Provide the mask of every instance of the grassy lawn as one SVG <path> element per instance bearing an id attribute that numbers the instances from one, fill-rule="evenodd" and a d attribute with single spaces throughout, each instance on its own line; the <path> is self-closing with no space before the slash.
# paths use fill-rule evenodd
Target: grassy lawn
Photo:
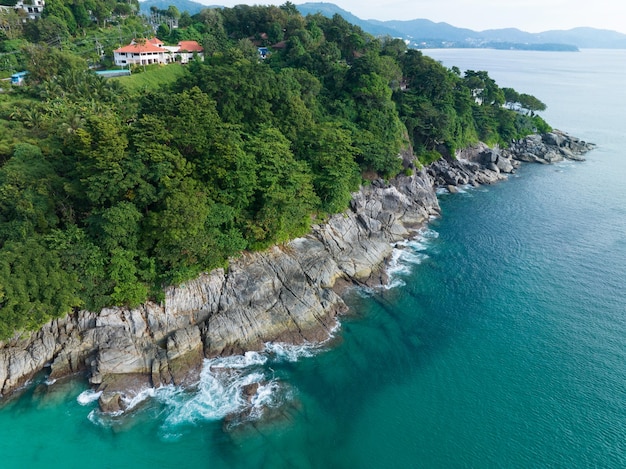
<path id="1" fill-rule="evenodd" d="M 111 80 L 117 80 L 125 89 L 131 93 L 137 93 L 146 89 L 153 90 L 163 85 L 166 85 L 174 82 L 185 73 L 185 68 L 179 64 L 171 64 L 167 65 L 156 65 L 146 66 L 145 71 L 135 72 L 130 76 L 111 78 Z"/>

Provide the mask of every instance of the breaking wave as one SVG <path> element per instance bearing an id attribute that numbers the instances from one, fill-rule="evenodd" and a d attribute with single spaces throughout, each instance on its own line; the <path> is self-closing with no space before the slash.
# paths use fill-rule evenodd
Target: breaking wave
<path id="1" fill-rule="evenodd" d="M 425 228 L 420 231 L 418 236 L 412 239 L 399 242 L 395 244 L 392 255 L 387 267 L 387 273 L 389 277 L 389 281 L 385 287 L 387 289 L 391 289 L 406 285 L 403 277 L 411 273 L 415 265 L 420 264 L 429 257 L 426 251 L 431 248 L 432 241 L 438 238 L 438 233 L 430 228 Z"/>
<path id="2" fill-rule="evenodd" d="M 206 421 L 215 421 L 226 419 L 230 427 L 247 421 L 261 419 L 267 409 L 276 408 L 293 400 L 294 393 L 290 386 L 279 378 L 272 366 L 314 356 L 323 349 L 323 344 L 306 344 L 296 345 L 277 342 L 268 342 L 262 352 L 246 352 L 245 354 L 205 360 L 197 386 L 192 389 L 171 385 L 158 388 L 146 388 L 124 402 L 125 412 L 103 414 L 96 408 L 92 409 L 88 416 L 89 420 L 96 425 L 108 427 L 133 416 L 122 414 L 127 414 L 141 403 L 149 399 L 153 402 L 152 409 L 155 405 L 161 407 L 160 413 L 163 419 L 161 427 L 163 438 L 168 439 L 175 439 L 181 436 L 183 427 Z M 77 398 L 78 403 L 85 406 L 94 403 L 103 393 L 88 390 L 81 393 Z"/>
<path id="3" fill-rule="evenodd" d="M 102 391 L 98 392 L 91 390 L 86 390 L 79 394 L 77 398 L 77 402 L 81 405 L 84 406 L 89 404 L 98 400 L 102 393 Z"/>
<path id="4" fill-rule="evenodd" d="M 248 352 L 243 355 L 216 358 L 205 360 L 197 391 L 190 393 L 175 387 L 166 391 L 157 390 L 155 398 L 170 409 L 163 425 L 169 438 L 175 437 L 177 433 L 171 431 L 177 427 L 192 424 L 202 421 L 228 419 L 230 427 L 243 422 L 262 418 L 265 409 L 278 407 L 293 399 L 293 391 L 289 385 L 277 377 L 272 365 L 284 362 L 294 362 L 302 358 L 312 357 L 322 350 L 322 346 L 315 344 L 295 345 L 269 341 L 262 352 Z"/>

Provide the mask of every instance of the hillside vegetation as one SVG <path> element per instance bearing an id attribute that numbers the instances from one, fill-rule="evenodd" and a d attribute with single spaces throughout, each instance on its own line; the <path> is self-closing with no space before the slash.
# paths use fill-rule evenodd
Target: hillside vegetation
<path id="1" fill-rule="evenodd" d="M 279 7 L 238 7 L 223 10 L 207 9 L 194 16 L 179 15 L 179 29 L 159 28 L 162 40 L 173 44 L 185 38 L 201 41 L 206 52 L 205 62 L 149 68 L 134 77 L 106 81 L 89 70 L 86 62 L 94 60 L 84 41 L 95 36 L 110 51 L 109 41 L 125 30 L 147 31 L 141 16 L 100 16 L 97 23 L 83 22 L 81 4 L 50 0 L 47 16 L 3 39 L 17 70 L 28 69 L 27 84 L 0 95 L 0 337 L 7 338 L 17 330 L 32 329 L 75 308 L 97 309 L 109 305 L 137 305 L 149 298 L 161 300 L 164 285 L 183 282 L 201 272 L 223 265 L 243 250 L 257 250 L 305 234 L 313 221 L 343 210 L 366 176 L 389 178 L 479 140 L 502 145 L 547 125 L 532 112 L 545 106 L 538 100 L 499 87 L 485 72 L 449 70 L 399 40 L 372 37 L 339 17 L 301 16 L 291 2 Z M 67 33 L 60 44 L 46 39 L 51 27 Z M 269 46 L 270 56 L 262 61 L 256 47 Z M 399 157 L 414 152 L 421 163 Z M 110 13 L 119 4 L 104 4 Z"/>

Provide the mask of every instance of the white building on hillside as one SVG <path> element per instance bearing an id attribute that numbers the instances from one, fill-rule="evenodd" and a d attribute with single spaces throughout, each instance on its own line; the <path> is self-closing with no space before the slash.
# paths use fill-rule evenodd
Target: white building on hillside
<path id="1" fill-rule="evenodd" d="M 194 54 L 197 54 L 199 60 L 204 61 L 204 51 L 202 46 L 198 42 L 194 41 L 180 41 L 178 44 L 177 50 L 175 53 L 176 60 L 183 64 L 185 64 L 194 59 Z"/>
<path id="2" fill-rule="evenodd" d="M 25 12 L 27 18 L 31 19 L 36 19 L 40 17 L 44 9 L 45 5 L 45 0 L 19 0 L 12 6 L 8 6 L 0 5 L 0 9 L 4 9 L 5 10 L 10 9 L 21 10 Z"/>
<path id="3" fill-rule="evenodd" d="M 201 61 L 204 59 L 203 54 L 203 48 L 195 41 L 180 41 L 177 46 L 165 46 L 164 43 L 157 38 L 152 38 L 147 40 L 134 40 L 127 46 L 122 47 L 114 51 L 114 61 L 115 65 L 123 67 L 129 65 L 138 65 L 167 64 L 173 62 L 187 63 L 193 59 L 194 54 L 197 54 Z"/>
<path id="4" fill-rule="evenodd" d="M 139 65 L 164 64 L 169 63 L 171 58 L 170 51 L 163 47 L 163 42 L 156 38 L 145 40 L 134 40 L 128 45 L 115 50 L 114 53 L 114 61 L 116 66 Z"/>

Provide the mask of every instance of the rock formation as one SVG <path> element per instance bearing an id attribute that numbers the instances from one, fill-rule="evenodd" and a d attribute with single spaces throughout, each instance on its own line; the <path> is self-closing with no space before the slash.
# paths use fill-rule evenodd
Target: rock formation
<path id="1" fill-rule="evenodd" d="M 113 412 L 124 410 L 126 403 L 142 388 L 170 383 L 183 384 L 197 381 L 203 358 L 261 349 L 268 340 L 297 343 L 325 340 L 335 325 L 337 316 L 348 308 L 332 288 L 340 278 L 348 282 L 375 282 L 396 241 L 410 237 L 439 209 L 435 188 L 445 187 L 452 191 L 459 185 L 494 183 L 515 170 L 521 161 L 554 162 L 562 158 L 577 159 L 594 146 L 557 131 L 542 136 L 534 135 L 514 143 L 507 150 L 491 149 L 482 144 L 461 151 L 453 158 L 444 158 L 410 176 L 399 176 L 389 183 L 377 179 L 354 195 L 349 210 L 331 217 L 323 224 L 313 226 L 309 235 L 259 253 L 246 253 L 231 262 L 228 270 L 216 269 L 182 285 L 167 288 L 163 304 L 149 302 L 135 309 L 107 308 L 98 313 L 80 311 L 48 323 L 37 332 L 19 335 L 0 345 L 0 393 L 5 396 L 26 384 L 35 374 L 49 367 L 50 381 L 83 372 L 101 393 L 100 405 L 103 410 Z"/>

